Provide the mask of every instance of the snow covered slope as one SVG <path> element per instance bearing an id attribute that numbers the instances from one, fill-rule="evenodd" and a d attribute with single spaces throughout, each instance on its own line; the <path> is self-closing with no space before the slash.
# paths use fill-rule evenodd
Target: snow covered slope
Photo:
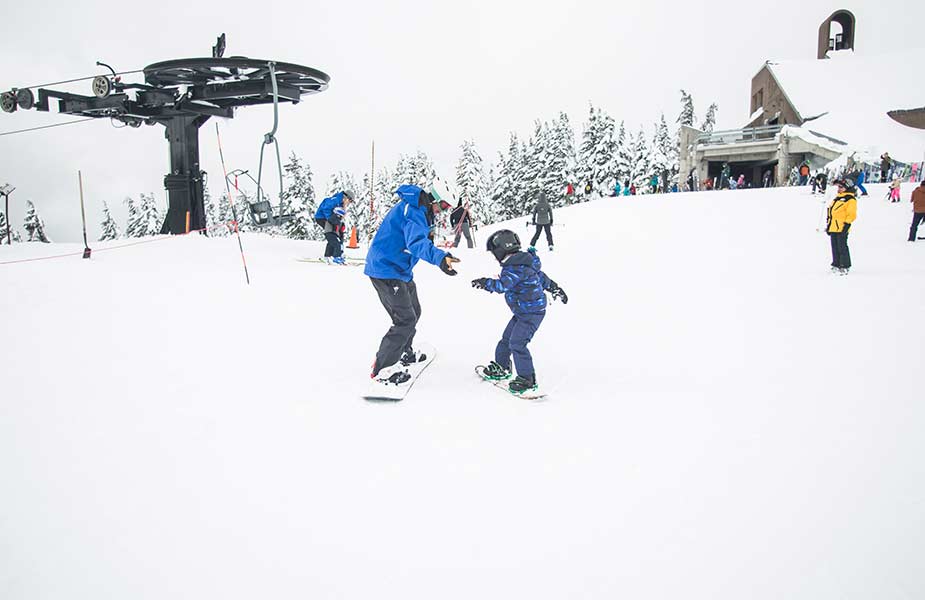
<path id="1" fill-rule="evenodd" d="M 296 262 L 297 257 L 320 254 L 320 245 L 249 236 L 244 241 L 253 284 L 246 287 L 234 239 L 177 238 L 76 258 L 0 266 L 0 370 L 0 596 L 6 600 L 129 598 L 567 598 L 892 599 L 924 597 L 925 404 L 922 400 L 922 308 L 925 295 L 925 242 L 907 244 L 910 204 L 884 204 L 882 186 L 871 185 L 849 240 L 855 266 L 848 278 L 830 276 L 828 238 L 817 232 L 822 206 L 805 188 L 608 198 L 556 212 L 556 252 L 540 249 L 546 271 L 569 292 L 569 305 L 553 304 L 531 347 L 549 401 L 537 405 L 508 396 L 475 378 L 471 366 L 488 360 L 509 315 L 502 298 L 471 289 L 469 280 L 499 272 L 487 252 L 463 249 L 456 279 L 422 263 L 415 274 L 424 311 L 418 333 L 441 353 L 401 405 L 371 405 L 359 400 L 387 318 L 362 270 Z M 0 248 L 0 262 L 80 248 L 23 244 Z"/>

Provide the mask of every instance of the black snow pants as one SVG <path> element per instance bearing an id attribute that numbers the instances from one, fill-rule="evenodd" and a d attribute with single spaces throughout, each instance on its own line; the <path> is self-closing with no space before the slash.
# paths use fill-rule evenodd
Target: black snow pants
<path id="1" fill-rule="evenodd" d="M 324 234 L 327 243 L 324 254 L 324 257 L 340 257 L 343 252 L 342 248 L 343 240 L 337 233 L 332 231 Z"/>
<path id="2" fill-rule="evenodd" d="M 542 230 L 545 229 L 545 233 L 548 244 L 550 247 L 554 245 L 551 230 L 551 224 L 536 224 L 536 231 L 534 235 L 531 240 L 530 245 L 534 247 L 539 238 Z"/>
<path id="3" fill-rule="evenodd" d="M 392 321 L 392 325 L 381 341 L 377 354 L 373 371 L 374 376 L 381 370 L 398 362 L 405 351 L 411 348 L 416 329 L 416 325 L 421 315 L 421 309 L 417 295 L 416 286 L 413 281 L 406 282 L 395 279 L 380 279 L 371 277 L 371 282 L 377 293 L 382 304 Z"/>
<path id="4" fill-rule="evenodd" d="M 850 255 L 847 243 L 848 233 L 849 232 L 845 231 L 840 233 L 830 233 L 830 237 L 832 252 L 832 266 L 846 269 L 851 267 L 851 262 Z"/>
<path id="5" fill-rule="evenodd" d="M 908 241 L 915 241 L 917 236 L 917 232 L 919 224 L 925 219 L 925 213 L 921 213 L 915 212 L 912 223 L 910 229 Z"/>

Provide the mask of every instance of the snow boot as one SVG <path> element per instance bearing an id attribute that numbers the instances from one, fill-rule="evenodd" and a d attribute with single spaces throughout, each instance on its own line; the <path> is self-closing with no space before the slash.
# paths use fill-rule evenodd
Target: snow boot
<path id="1" fill-rule="evenodd" d="M 511 378 L 511 371 L 493 360 L 483 369 L 483 375 L 486 379 L 493 380 L 505 380 Z"/>
<path id="2" fill-rule="evenodd" d="M 347 265 L 345 259 L 341 256 L 339 257 L 335 257 L 331 259 L 331 263 L 338 265 L 343 266 Z"/>
<path id="3" fill-rule="evenodd" d="M 512 381 L 510 383 L 508 387 L 510 392 L 517 394 L 518 393 L 522 393 L 528 391 L 536 390 L 537 386 L 534 374 L 528 378 L 518 376 Z"/>
<path id="4" fill-rule="evenodd" d="M 426 361 L 427 357 L 423 352 L 417 352 L 410 348 L 407 348 L 400 359 L 400 363 L 406 367 L 416 363 Z"/>
<path id="5" fill-rule="evenodd" d="M 400 385 L 410 380 L 411 376 L 401 363 L 396 364 L 381 370 L 376 375 L 372 376 L 377 382 L 386 385 Z"/>
<path id="6" fill-rule="evenodd" d="M 549 250 L 551 253 L 554 249 L 554 246 L 552 245 L 549 246 Z"/>
<path id="7" fill-rule="evenodd" d="M 536 250 L 535 246 L 530 245 L 527 249 L 528 252 L 535 252 Z"/>

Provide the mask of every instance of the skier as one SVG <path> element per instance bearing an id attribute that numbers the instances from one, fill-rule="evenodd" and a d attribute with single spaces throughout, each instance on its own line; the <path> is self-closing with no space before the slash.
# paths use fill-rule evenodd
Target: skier
<path id="1" fill-rule="evenodd" d="M 881 156 L 881 175 L 880 182 L 886 182 L 887 180 L 891 165 L 892 165 L 892 160 L 889 155 L 888 152 L 884 152 Z"/>
<path id="2" fill-rule="evenodd" d="M 614 197 L 618 198 L 621 194 L 621 185 L 618 179 L 615 183 L 614 188 Z"/>
<path id="3" fill-rule="evenodd" d="M 586 184 L 584 187 L 584 195 L 588 197 L 591 193 L 593 188 L 590 182 L 586 182 Z"/>
<path id="4" fill-rule="evenodd" d="M 324 199 L 319 206 L 314 216 L 315 221 L 324 230 L 324 236 L 327 241 L 324 256 L 326 261 L 342 265 L 346 263 L 342 255 L 343 234 L 340 230 L 343 225 L 343 220 L 346 213 L 346 209 L 353 200 L 353 194 L 345 190 Z M 334 215 L 335 208 L 342 208 L 340 214 Z"/>
<path id="5" fill-rule="evenodd" d="M 364 272 L 369 278 L 392 322 L 392 326 L 381 341 L 372 369 L 371 378 L 384 385 L 406 383 L 411 377 L 406 368 L 410 364 L 426 360 L 426 356 L 411 349 L 421 310 L 412 271 L 420 258 L 438 267 L 446 274 L 454 277 L 457 273 L 452 266 L 460 260 L 435 247 L 429 236 L 435 213 L 451 208 L 445 201 L 437 202 L 433 195 L 414 185 L 402 185 L 396 190 L 399 200 L 383 219 L 368 251 Z"/>
<path id="6" fill-rule="evenodd" d="M 857 211 L 857 203 L 853 180 L 836 180 L 838 192 L 827 212 L 827 232 L 830 238 L 832 253 L 832 272 L 841 275 L 847 275 L 851 265 L 850 253 L 847 244 L 847 239 L 849 230 L 856 217 Z"/>
<path id="7" fill-rule="evenodd" d="M 767 188 L 771 187 L 771 179 L 772 175 L 770 170 L 766 170 L 763 175 L 763 188 Z"/>
<path id="8" fill-rule="evenodd" d="M 812 182 L 812 194 L 815 194 L 817 190 L 824 195 L 826 190 L 827 184 L 827 175 L 825 171 L 816 174 Z"/>
<path id="9" fill-rule="evenodd" d="M 866 177 L 866 171 L 862 168 L 857 172 L 857 176 L 854 178 L 857 187 L 860 192 L 861 196 L 867 196 L 868 194 L 866 189 L 863 184 L 864 184 Z"/>
<path id="10" fill-rule="evenodd" d="M 917 230 L 919 225 L 925 218 L 925 180 L 913 191 L 911 198 L 914 214 L 912 224 L 910 229 L 908 241 L 913 242 L 917 239 Z"/>
<path id="11" fill-rule="evenodd" d="M 657 175 L 653 174 L 651 178 L 649 184 L 650 182 L 651 193 L 655 194 L 656 193 L 658 192 L 658 188 L 659 180 Z"/>
<path id="12" fill-rule="evenodd" d="M 895 176 L 889 187 L 890 193 L 890 199 L 892 203 L 900 202 L 900 196 L 901 180 L 899 176 Z"/>
<path id="13" fill-rule="evenodd" d="M 484 371 L 485 378 L 503 380 L 511 377 L 511 355 L 518 376 L 509 383 L 509 390 L 515 394 L 537 389 L 536 375 L 532 358 L 527 346 L 538 329 L 545 316 L 547 302 L 544 291 L 549 291 L 554 299 L 567 303 L 569 298 L 564 291 L 541 270 L 541 262 L 534 250 L 522 251 L 519 238 L 513 231 L 499 230 L 488 238 L 487 248 L 503 267 L 499 279 L 481 278 L 472 281 L 473 288 L 504 294 L 507 303 L 513 314 L 496 347 L 495 358 Z"/>
<path id="14" fill-rule="evenodd" d="M 453 211 L 450 216 L 450 222 L 456 233 L 453 248 L 458 247 L 462 234 L 466 239 L 468 248 L 474 248 L 474 242 L 470 231 L 471 221 L 471 216 L 467 206 L 463 206 L 462 200 L 459 200 L 457 207 Z"/>
<path id="15" fill-rule="evenodd" d="M 804 161 L 799 168 L 799 180 L 798 185 L 803 186 L 807 184 L 809 176 L 810 170 L 808 162 Z"/>
<path id="16" fill-rule="evenodd" d="M 535 245 L 539 238 L 541 231 L 545 228 L 545 233 L 548 244 L 549 250 L 553 252 L 554 246 L 551 230 L 553 223 L 553 212 L 544 193 L 540 192 L 538 196 L 538 201 L 533 211 L 532 224 L 536 226 L 536 230 L 531 240 L 530 248 L 535 250 Z"/>
<path id="17" fill-rule="evenodd" d="M 745 187 L 745 178 L 744 174 L 740 174 L 737 181 L 737 186 L 736 184 L 737 189 L 744 189 Z"/>
<path id="18" fill-rule="evenodd" d="M 718 189 L 722 190 L 728 187 L 731 169 L 728 163 L 723 163 L 723 164 L 720 176 L 720 180 Z"/>
<path id="19" fill-rule="evenodd" d="M 628 179 L 624 182 L 623 191 L 623 196 L 629 196 L 635 192 L 631 189 L 631 185 L 629 180 Z"/>

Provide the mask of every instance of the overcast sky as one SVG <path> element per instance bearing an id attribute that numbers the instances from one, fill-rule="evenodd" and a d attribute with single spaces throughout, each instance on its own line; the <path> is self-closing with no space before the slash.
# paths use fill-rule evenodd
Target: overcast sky
<path id="1" fill-rule="evenodd" d="M 662 111 L 672 121 L 677 117 L 681 87 L 692 93 L 699 119 L 713 100 L 720 105 L 718 128 L 742 127 L 748 119 L 750 80 L 766 59 L 815 58 L 818 25 L 836 9 L 847 8 L 857 16 L 857 52 L 883 53 L 923 46 L 924 4 L 907 0 L 847 4 L 820 0 L 781 0 L 775 4 L 720 0 L 703 4 L 648 0 L 643 2 L 581 1 L 325 2 L 156 2 L 145 8 L 85 0 L 79 3 L 9 2 L 4 6 L 0 54 L 0 88 L 6 89 L 98 74 L 97 59 L 112 65 L 119 71 L 137 69 L 162 60 L 208 55 L 218 33 L 227 33 L 227 56 L 239 55 L 309 65 L 331 75 L 329 90 L 282 110 L 278 135 L 283 153 L 295 152 L 311 164 L 320 193 L 334 170 L 347 170 L 359 178 L 369 169 L 370 141 L 376 140 L 377 167 L 394 165 L 400 153 L 424 150 L 447 179 L 453 179 L 461 141 L 472 137 L 484 159 L 494 161 L 513 130 L 527 137 L 536 118 L 551 119 L 561 110 L 567 112 L 579 136 L 591 101 L 635 131 L 643 124 L 648 132 Z M 124 226 L 124 197 L 150 191 L 166 206 L 163 178 L 169 166 L 162 126 L 116 129 L 105 119 L 87 123 L 0 138 L 0 181 L 16 186 L 11 207 L 13 225 L 21 227 L 25 200 L 34 200 L 55 242 L 80 239 L 77 170 L 83 171 L 91 237 L 97 234 L 104 199 Z M 233 121 L 220 121 L 228 167 L 256 170 L 263 133 L 272 127 L 271 107 L 241 108 Z M 200 131 L 202 165 L 211 175 L 210 189 L 217 194 L 222 177 L 212 121 Z M 22 111 L 0 115 L 0 132 L 74 119 L 65 115 Z M 875 93 L 880 85 L 902 85 L 901 81 L 882 82 L 819 82 L 832 87 L 832 93 Z M 89 81 L 58 89 L 90 94 Z M 921 65 L 910 65 L 910 76 L 924 77 Z M 274 163 L 263 176 L 276 180 Z"/>

